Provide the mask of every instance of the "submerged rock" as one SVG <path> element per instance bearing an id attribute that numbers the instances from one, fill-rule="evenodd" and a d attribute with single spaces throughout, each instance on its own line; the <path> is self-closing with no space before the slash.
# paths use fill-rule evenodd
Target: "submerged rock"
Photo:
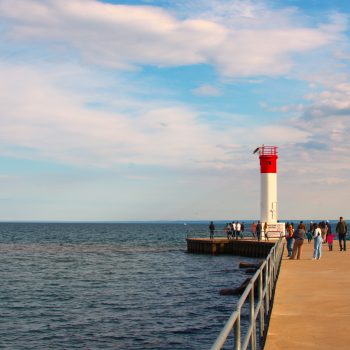
<path id="1" fill-rule="evenodd" d="M 261 263 L 262 262 L 256 263 L 244 262 L 240 262 L 239 267 L 240 268 L 253 268 L 258 269 L 260 267 Z"/>
<path id="2" fill-rule="evenodd" d="M 249 283 L 250 282 L 250 278 L 247 278 L 239 287 L 235 288 L 224 288 L 220 290 L 219 294 L 222 295 L 238 295 L 242 294 Z"/>

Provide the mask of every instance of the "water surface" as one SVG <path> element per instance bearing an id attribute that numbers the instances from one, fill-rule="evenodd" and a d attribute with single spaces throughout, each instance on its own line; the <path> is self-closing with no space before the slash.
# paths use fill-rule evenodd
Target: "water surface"
<path id="1" fill-rule="evenodd" d="M 0 308 L 1 313 L 0 330 L 0 347 L 7 349 L 207 349 L 213 343 L 237 301 L 236 297 L 219 295 L 219 289 L 237 286 L 247 277 L 238 267 L 239 261 L 255 261 L 251 259 L 238 257 L 186 254 L 186 234 L 207 235 L 207 225 L 195 224 L 88 224 L 67 224 L 1 223 L 0 228 L 0 261 L 1 265 Z"/>

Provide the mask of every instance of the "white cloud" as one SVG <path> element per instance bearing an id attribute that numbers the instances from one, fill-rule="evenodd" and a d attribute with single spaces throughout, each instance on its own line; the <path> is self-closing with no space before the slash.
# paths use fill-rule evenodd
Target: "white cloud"
<path id="1" fill-rule="evenodd" d="M 198 120 L 196 112 L 176 103 L 165 105 L 135 101 L 133 116 L 127 115 L 117 109 L 113 112 L 89 109 L 86 105 L 86 97 L 83 92 L 71 94 L 72 92 L 58 87 L 56 72 L 52 76 L 46 72 L 30 68 L 6 65 L 0 67 L 0 101 L 2 108 L 2 114 L 0 120 L 2 154 L 39 159 L 48 159 L 75 164 L 102 166 L 112 166 L 131 163 L 144 164 L 156 164 L 164 166 L 176 167 L 180 166 L 201 167 L 209 165 L 216 167 L 230 160 L 230 155 L 217 145 L 224 143 L 231 144 L 228 134 L 212 130 L 209 125 L 203 124 Z M 70 77 L 73 86 L 75 79 L 79 79 L 80 75 Z"/>
<path id="2" fill-rule="evenodd" d="M 242 168 L 249 167 L 251 160 L 246 158 L 253 146 L 268 142 L 279 144 L 291 142 L 302 142 L 310 136 L 307 130 L 299 130 L 292 125 L 279 125 L 249 126 L 249 132 L 244 125 L 231 128 L 215 128 L 215 121 L 204 122 L 198 111 L 172 101 L 163 102 L 156 100 L 147 102 L 129 98 L 126 102 L 123 95 L 111 95 L 112 111 L 92 109 L 86 104 L 92 96 L 84 90 L 73 91 L 61 82 L 66 79 L 66 74 L 59 75 L 59 70 L 66 71 L 67 67 L 57 67 L 52 72 L 19 65 L 1 65 L 0 70 L 0 102 L 2 109 L 0 120 L 1 138 L 0 142 L 2 155 L 54 161 L 85 166 L 114 167 L 127 164 L 154 165 L 170 168 L 193 169 L 232 169 L 239 162 Z M 75 89 L 81 80 L 83 85 L 96 84 L 95 75 L 78 68 L 75 74 L 73 67 L 68 67 L 70 84 Z M 126 103 L 130 112 L 123 111 Z M 97 85 L 103 85 L 103 79 Z"/>
<path id="3" fill-rule="evenodd" d="M 211 85 L 205 84 L 204 84 L 192 90 L 192 91 L 195 95 L 204 96 L 218 96 L 221 94 L 220 90 L 216 87 Z"/>
<path id="4" fill-rule="evenodd" d="M 290 20 L 298 17 L 290 10 L 273 10 L 250 3 L 244 7 L 240 2 L 217 4 L 212 15 L 198 13 L 180 20 L 171 12 L 152 6 L 134 6 L 105 4 L 92 0 L 64 0 L 58 1 L 48 0 L 44 1 L 32 0 L 0 0 L 0 16 L 7 24 L 7 36 L 13 40 L 27 41 L 31 40 L 49 45 L 66 45 L 74 50 L 87 62 L 118 69 L 130 69 L 146 64 L 161 66 L 187 65 L 203 63 L 215 65 L 223 75 L 231 77 L 248 77 L 254 75 L 279 75 L 289 72 L 293 64 L 293 55 L 302 53 L 331 44 L 338 39 L 345 26 L 337 16 L 330 24 L 322 23 L 319 27 L 311 28 Z"/>
<path id="5" fill-rule="evenodd" d="M 321 110 L 325 108 L 329 110 L 329 109 L 340 110 L 346 110 L 350 111 L 350 83 L 338 83 L 333 86 L 331 90 L 327 90 L 320 92 L 307 94 L 305 97 L 306 99 L 314 102 Z"/>
<path id="6" fill-rule="evenodd" d="M 287 152 L 287 158 L 290 162 L 285 166 L 289 169 L 302 169 L 308 175 L 302 177 L 306 181 L 311 181 L 315 183 L 323 183 L 329 186 L 349 182 L 350 156 L 349 152 L 350 146 L 350 140 L 348 136 L 350 132 L 350 107 L 349 103 L 350 93 L 350 84 L 341 82 L 336 83 L 332 86 L 329 85 L 327 90 L 311 93 L 305 96 L 309 104 L 304 106 L 297 105 L 294 109 L 298 113 L 298 117 L 294 117 L 286 120 L 286 124 L 308 134 L 308 137 L 303 140 L 296 139 L 295 141 Z M 287 111 L 293 111 L 293 105 L 288 107 Z M 297 165 L 301 162 L 302 166 Z"/>

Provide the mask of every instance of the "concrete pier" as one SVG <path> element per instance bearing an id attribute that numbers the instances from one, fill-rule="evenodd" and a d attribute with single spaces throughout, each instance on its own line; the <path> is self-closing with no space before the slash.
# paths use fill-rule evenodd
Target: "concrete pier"
<path id="1" fill-rule="evenodd" d="M 268 255 L 271 249 L 275 242 L 273 241 L 262 241 L 258 242 L 257 240 L 249 239 L 228 239 L 224 237 L 219 237 L 214 239 L 204 238 L 187 238 L 187 251 L 191 253 L 214 254 L 218 255 L 223 254 L 236 255 L 249 257 L 264 258 Z"/>
<path id="2" fill-rule="evenodd" d="M 301 260 L 290 260 L 284 255 L 277 284 L 271 318 L 264 350 L 293 350 L 297 349 L 308 350 L 350 349 L 350 252 L 339 251 L 338 241 L 334 241 L 333 251 L 328 251 L 328 246 L 323 244 L 322 259 L 312 261 L 313 243 L 304 242 Z"/>

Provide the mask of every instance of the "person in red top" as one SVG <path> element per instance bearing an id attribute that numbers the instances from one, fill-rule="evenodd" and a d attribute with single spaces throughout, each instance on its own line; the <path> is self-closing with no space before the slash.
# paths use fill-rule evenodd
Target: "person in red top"
<path id="1" fill-rule="evenodd" d="M 254 222 L 253 221 L 251 228 L 251 232 L 253 236 L 254 239 L 256 236 L 256 228 L 257 224 Z"/>
<path id="2" fill-rule="evenodd" d="M 329 249 L 329 251 L 332 251 L 333 249 L 333 240 L 335 236 L 334 234 L 330 233 L 328 233 L 327 237 L 327 241 Z"/>

